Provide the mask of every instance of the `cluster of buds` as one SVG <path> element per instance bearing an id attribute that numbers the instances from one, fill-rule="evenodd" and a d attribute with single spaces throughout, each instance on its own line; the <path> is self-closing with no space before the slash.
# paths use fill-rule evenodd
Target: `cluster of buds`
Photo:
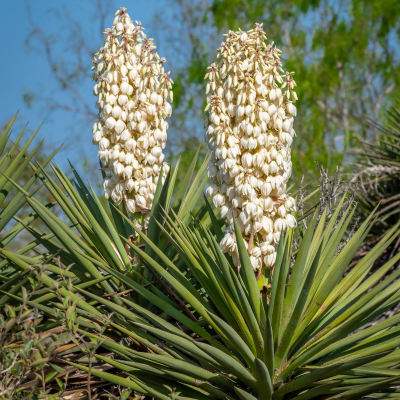
<path id="1" fill-rule="evenodd" d="M 167 138 L 168 124 L 165 119 L 171 116 L 172 108 L 168 100 L 172 101 L 172 81 L 162 66 L 166 59 L 158 57 L 152 39 L 147 38 L 139 21 L 133 24 L 124 7 L 117 11 L 112 28 L 105 31 L 106 37 L 104 47 L 95 55 L 93 79 L 97 82 L 93 90 L 98 99 L 95 107 L 99 110 L 98 119 L 93 128 L 93 143 L 99 147 L 98 156 L 102 163 L 106 176 L 103 183 L 106 198 L 111 198 L 117 205 L 124 203 L 129 213 L 140 213 L 146 219 L 151 209 L 156 188 L 162 166 L 162 184 L 170 168 L 164 161 L 163 151 Z"/>
<path id="2" fill-rule="evenodd" d="M 293 126 L 293 120 L 296 115 L 296 108 L 293 103 L 298 98 L 293 90 L 296 84 L 293 78 L 294 73 L 284 73 L 281 67 L 280 52 L 273 44 L 265 44 L 266 37 L 261 24 L 256 24 L 254 29 L 247 31 L 229 32 L 218 50 L 218 63 L 211 64 L 205 78 L 209 80 L 207 84 L 207 94 L 212 88 L 212 93 L 207 97 L 208 127 L 205 137 L 212 154 L 208 170 L 210 185 L 206 192 L 208 196 L 212 196 L 215 207 L 221 207 L 221 217 L 226 219 L 228 223 L 224 238 L 220 244 L 223 251 L 229 253 L 238 265 L 238 251 L 234 227 L 235 218 L 243 236 L 254 269 L 259 272 L 263 267 L 273 268 L 276 258 L 276 245 L 279 241 L 282 232 L 296 225 L 296 220 L 291 213 L 296 210 L 294 199 L 286 194 L 286 185 L 291 173 L 292 167 L 290 149 L 295 133 Z"/>

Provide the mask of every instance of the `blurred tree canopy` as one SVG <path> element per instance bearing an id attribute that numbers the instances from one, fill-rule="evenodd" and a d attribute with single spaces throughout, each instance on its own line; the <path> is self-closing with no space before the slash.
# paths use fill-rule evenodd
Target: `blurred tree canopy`
<path id="1" fill-rule="evenodd" d="M 295 72 L 299 100 L 296 104 L 298 113 L 294 126 L 298 136 L 292 146 L 295 178 L 306 173 L 306 181 L 318 175 L 314 158 L 332 171 L 338 166 L 348 170 L 352 160 L 349 153 L 361 146 L 361 140 L 370 139 L 374 131 L 367 118 L 379 121 L 382 109 L 389 108 L 400 95 L 400 0 L 162 0 L 159 5 L 152 29 L 159 54 L 167 58 L 166 68 L 171 71 L 175 83 L 173 113 L 170 123 L 168 146 L 170 162 L 176 161 L 178 153 L 184 152 L 181 163 L 189 165 L 204 135 L 205 84 L 203 80 L 207 66 L 213 62 L 224 33 L 231 29 L 251 29 L 255 22 L 262 22 L 269 41 L 273 41 L 282 50 L 283 69 Z M 73 12 L 58 13 L 56 17 L 69 26 L 71 34 L 57 41 L 58 35 L 45 32 L 31 17 L 27 6 L 30 25 L 32 30 L 27 39 L 27 48 L 42 53 L 49 64 L 53 79 L 59 83 L 60 89 L 70 94 L 74 107 L 33 92 L 27 99 L 41 100 L 49 110 L 60 109 L 83 116 L 83 120 L 95 120 L 96 109 L 90 105 L 91 94 L 82 93 L 83 83 L 90 79 L 90 63 L 92 52 L 96 50 L 103 40 L 102 30 L 112 23 L 112 0 L 85 0 L 92 7 L 93 15 L 100 24 L 95 36 L 88 42 L 81 23 Z M 128 11 L 135 20 L 135 9 L 127 2 Z M 93 160 L 87 160 L 88 170 L 93 170 Z M 54 51 L 55 45 L 62 46 L 63 52 Z M 92 134 L 89 130 L 87 136 L 88 143 Z"/>
<path id="2" fill-rule="evenodd" d="M 251 29 L 255 22 L 262 22 L 269 40 L 274 42 L 283 52 L 283 69 L 296 72 L 295 79 L 298 85 L 298 114 L 294 126 L 298 136 L 293 145 L 293 160 L 295 176 L 305 172 L 309 179 L 316 171 L 315 158 L 330 169 L 341 165 L 345 167 L 349 165 L 349 152 L 360 146 L 360 140 L 370 138 L 372 133 L 371 127 L 367 122 L 368 118 L 379 120 L 382 109 L 390 106 L 400 93 L 400 2 L 396 0 L 202 0 L 169 0 L 175 14 L 172 20 L 159 18 L 159 22 L 164 24 L 162 31 L 166 32 L 167 52 L 170 60 L 179 57 L 172 70 L 175 77 L 174 97 L 174 132 L 182 135 L 181 143 L 195 143 L 191 138 L 200 138 L 203 132 L 203 124 L 195 119 L 201 119 L 200 107 L 204 105 L 205 96 L 203 80 L 207 66 L 213 61 L 223 33 L 238 27 L 244 30 Z M 182 57 L 187 64 L 181 62 Z"/>

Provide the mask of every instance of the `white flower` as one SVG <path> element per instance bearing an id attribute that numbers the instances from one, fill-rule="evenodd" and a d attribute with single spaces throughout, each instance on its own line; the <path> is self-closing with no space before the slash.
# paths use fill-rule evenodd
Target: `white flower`
<path id="1" fill-rule="evenodd" d="M 135 213 L 136 211 L 136 204 L 134 200 L 130 199 L 129 198 L 126 202 L 126 206 L 128 211 L 131 213 Z"/>
<path id="2" fill-rule="evenodd" d="M 163 165 L 163 183 L 169 169 L 168 165 L 163 163 L 164 157 L 162 151 L 165 147 L 168 125 L 164 118 L 171 116 L 172 108 L 168 100 L 173 82 L 163 68 L 164 59 L 160 59 L 155 52 L 152 39 L 146 37 L 140 24 L 135 27 L 125 9 L 120 9 L 114 20 L 114 27 L 110 29 L 101 52 L 96 54 L 94 78 L 96 82 L 93 92 L 98 97 L 96 107 L 99 111 L 98 118 L 93 131 L 93 143 L 99 146 L 98 155 L 108 178 L 104 181 L 104 188 L 107 199 L 111 197 L 118 206 L 123 200 L 129 213 L 140 212 L 147 215 L 152 206 L 153 198 L 161 169 Z"/>
<path id="3" fill-rule="evenodd" d="M 296 225 L 297 227 L 297 222 L 294 216 L 290 214 L 287 214 L 286 217 L 286 222 L 288 226 L 294 228 Z"/>
<path id="4" fill-rule="evenodd" d="M 114 118 L 112 117 L 110 117 L 105 121 L 107 129 L 110 131 L 114 129 L 116 122 Z"/>
<path id="5" fill-rule="evenodd" d="M 215 207 L 220 207 L 223 203 L 224 205 L 225 199 L 225 197 L 223 195 L 219 194 L 218 194 L 213 197 L 213 202 Z"/>
<path id="6" fill-rule="evenodd" d="M 276 257 L 274 243 L 278 243 L 283 231 L 296 225 L 296 218 L 290 213 L 296 210 L 294 199 L 285 194 L 287 183 L 291 173 L 290 146 L 295 135 L 293 128 L 293 118 L 297 112 L 293 102 L 297 97 L 293 89 L 296 85 L 293 79 L 293 73 L 278 75 L 281 64 L 279 60 L 280 52 L 273 44 L 265 45 L 266 36 L 262 29 L 262 24 L 256 24 L 255 28 L 247 32 L 230 32 L 219 49 L 218 62 L 209 67 L 206 76 L 208 80 L 207 91 L 212 90 L 207 98 L 208 126 L 205 139 L 212 153 L 208 169 L 210 185 L 206 192 L 212 199 L 215 207 L 221 207 L 221 217 L 226 219 L 228 223 L 224 238 L 220 244 L 222 250 L 231 254 L 235 263 L 239 260 L 233 226 L 233 220 L 235 217 L 247 245 L 253 236 L 250 258 L 254 269 L 273 267 Z"/>

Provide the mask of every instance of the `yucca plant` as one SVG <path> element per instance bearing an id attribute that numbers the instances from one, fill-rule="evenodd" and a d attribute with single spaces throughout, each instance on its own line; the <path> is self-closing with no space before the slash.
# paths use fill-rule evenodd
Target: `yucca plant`
<path id="1" fill-rule="evenodd" d="M 400 384 L 399 359 L 399 314 L 364 329 L 377 316 L 390 309 L 400 301 L 400 271 L 388 273 L 400 258 L 399 253 L 377 270 L 371 271 L 377 259 L 397 238 L 400 222 L 391 226 L 370 251 L 346 274 L 346 270 L 375 223 L 375 209 L 352 235 L 348 234 L 357 205 L 347 201 L 345 193 L 336 208 L 316 209 L 301 227 L 296 227 L 294 201 L 285 194 L 286 182 L 290 175 L 290 145 L 294 132 L 288 136 L 285 131 L 291 129 L 296 110 L 290 100 L 294 84 L 291 73 L 287 75 L 286 101 L 271 77 L 281 83 L 279 58 L 272 45 L 259 50 L 264 40 L 260 24 L 253 31 L 228 34 L 238 53 L 232 63 L 239 62 L 237 96 L 245 106 L 236 110 L 242 124 L 229 130 L 225 124 L 230 118 L 217 115 L 224 107 L 216 80 L 210 79 L 213 92 L 212 129 L 226 129 L 215 137 L 218 147 L 213 156 L 206 158 L 195 174 L 197 154 L 180 186 L 174 187 L 179 165 L 164 175 L 162 163 L 153 173 L 166 179 L 158 179 L 153 195 L 155 181 L 149 182 L 146 194 L 153 205 L 147 224 L 138 222 L 134 212 L 141 202 L 140 186 L 121 186 L 130 175 L 120 166 L 132 152 L 122 136 L 125 112 L 108 107 L 100 119 L 115 111 L 120 133 L 110 121 L 106 131 L 97 125 L 96 137 L 104 134 L 111 138 L 101 144 L 107 153 L 107 171 L 119 176 L 107 203 L 103 203 L 72 166 L 74 178 L 70 181 L 60 167 L 53 162 L 51 174 L 39 163 L 35 172 L 64 214 L 58 218 L 34 196 L 36 191 L 18 184 L 9 170 L 4 172 L 4 180 L 19 191 L 19 195 L 32 209 L 32 215 L 17 223 L 14 236 L 23 229 L 31 234 L 35 240 L 15 252 L 2 248 L 3 263 L 12 273 L 5 277 L 0 305 L 9 304 L 17 315 L 41 312 L 45 318 L 35 332 L 40 333 L 56 328 L 69 333 L 72 342 L 52 359 L 42 359 L 41 368 L 48 370 L 54 360 L 64 368 L 49 378 L 50 383 L 66 373 L 67 368 L 81 372 L 87 381 L 88 398 L 92 395 L 92 377 L 128 391 L 118 394 L 123 400 L 132 393 L 159 399 L 319 399 L 400 398 L 396 385 Z M 209 159 L 222 169 L 215 175 L 216 183 L 232 183 L 221 164 L 228 150 L 222 145 L 228 136 L 241 134 L 241 145 L 250 152 L 238 167 L 237 191 L 242 190 L 240 179 L 247 179 L 252 193 L 257 195 L 263 179 L 272 186 L 264 188 L 263 206 L 273 220 L 273 238 L 271 229 L 262 227 L 262 214 L 252 221 L 246 219 L 245 211 L 254 217 L 261 200 L 252 196 L 253 206 L 229 215 L 229 221 L 218 217 L 224 194 L 228 195 L 228 187 L 215 185 L 213 206 L 201 196 L 207 181 L 204 174 Z M 108 67 L 116 68 L 108 85 L 117 80 L 126 105 L 132 84 L 112 57 Z M 118 11 L 112 42 L 134 34 L 131 25 L 119 22 L 126 9 Z M 261 50 L 271 65 L 253 84 L 252 69 L 256 60 L 262 64 Z M 254 246 L 259 240 L 258 231 L 274 256 L 261 259 Z M 244 134 L 268 138 L 267 148 L 257 139 L 260 152 L 251 156 L 250 140 Z M 228 224 L 236 252 L 223 252 L 222 240 Z M 153 159 L 142 145 L 139 153 L 144 169 Z M 149 96 L 135 98 L 134 106 L 142 106 L 152 95 L 149 87 Z M 43 231 L 32 224 L 32 218 L 39 218 L 46 227 Z M 261 104 L 260 96 L 267 94 L 272 104 Z M 142 125 L 140 134 L 155 126 L 150 122 Z M 125 137 L 138 134 L 134 123 Z M 238 60 L 244 54 L 248 58 L 246 68 Z M 263 164 L 267 166 L 263 176 L 255 170 Z M 111 141 L 117 145 L 109 158 Z M 139 67 L 143 74 L 159 69 L 144 69 Z M 232 161 L 240 161 L 231 151 Z M 41 396 L 54 395 L 44 390 Z M 219 72 L 211 65 L 214 76 Z"/>
<path id="2" fill-rule="evenodd" d="M 44 186 L 54 198 L 53 204 L 59 204 L 63 214 L 58 217 L 34 197 L 37 187 L 30 193 L 7 175 L 5 177 L 20 193 L 22 200 L 30 205 L 32 212 L 29 216 L 23 219 L 5 236 L 5 241 L 23 231 L 28 232 L 33 236 L 33 240 L 15 252 L 7 250 L 6 242 L 1 252 L 3 269 L 8 273 L 0 287 L 1 293 L 0 306 L 5 314 L 7 305 L 22 307 L 25 315 L 35 311 L 52 310 L 51 314 L 44 311 L 45 318 L 36 329 L 36 334 L 46 334 L 52 330 L 63 326 L 62 312 L 57 312 L 57 307 L 63 309 L 63 305 L 56 302 L 61 294 L 64 306 L 69 304 L 65 299 L 72 297 L 72 302 L 77 300 L 75 285 L 81 289 L 89 289 L 91 293 L 102 296 L 123 307 L 121 295 L 145 307 L 154 307 L 144 297 L 134 292 L 121 280 L 114 278 L 103 269 L 109 267 L 118 271 L 127 278 L 147 287 L 170 305 L 175 305 L 179 298 L 170 291 L 165 291 L 165 283 L 156 281 L 152 270 L 138 266 L 136 254 L 130 251 L 128 243 L 132 241 L 142 249 L 145 245 L 140 237 L 134 237 L 135 231 L 130 227 L 131 219 L 114 205 L 110 198 L 106 207 L 90 187 L 86 187 L 77 172 L 73 169 L 76 178 L 71 182 L 57 165 L 51 164 L 53 175 L 48 174 L 39 164 L 39 176 Z M 161 210 L 171 209 L 184 220 L 188 220 L 191 212 L 196 206 L 204 188 L 206 181 L 204 174 L 208 158 L 203 163 L 198 174 L 194 173 L 197 160 L 197 153 L 181 184 L 173 191 L 179 165 L 179 160 L 172 173 L 168 174 L 166 180 L 167 184 L 161 192 L 161 179 L 157 188 L 155 199 L 157 206 L 152 209 L 152 218 L 147 229 L 147 234 L 174 259 L 176 251 L 169 245 L 158 224 L 161 219 Z M 76 359 L 84 359 L 87 349 L 75 344 L 65 353 L 61 351 L 59 355 L 61 361 L 72 353 Z M 49 230 L 43 231 L 32 223 L 38 217 Z M 24 303 L 21 296 L 25 289 L 29 294 L 29 301 Z M 65 371 L 56 376 L 52 376 L 49 383 L 65 376 Z M 95 304 L 88 304 L 87 311 L 97 313 Z M 123 337 L 126 333 L 113 327 L 117 336 Z M 44 363 L 48 373 L 51 366 L 48 359 Z M 152 249 L 147 246 L 145 253 L 152 255 Z M 30 301 L 34 301 L 40 308 L 32 307 Z M 153 349 L 154 344 L 149 341 L 146 345 Z M 70 386 L 74 382 L 69 373 Z M 204 214 L 205 206 L 199 211 Z M 119 329 L 124 325 L 117 324 Z M 81 322 L 86 323 L 84 318 Z"/>
<path id="3" fill-rule="evenodd" d="M 398 271 L 381 281 L 382 276 L 400 259 L 399 254 L 373 274 L 369 273 L 376 259 L 397 236 L 399 223 L 392 227 L 375 247 L 343 279 L 343 273 L 371 228 L 373 215 L 366 220 L 338 254 L 337 247 L 350 223 L 355 210 L 353 205 L 339 219 L 340 203 L 331 219 L 316 212 L 305 231 L 299 249 L 293 250 L 293 228 L 285 234 L 280 242 L 270 290 L 260 293 L 247 251 L 236 225 L 241 267 L 239 271 L 221 251 L 217 243 L 222 236 L 221 224 L 207 201 L 198 213 L 168 211 L 167 195 L 173 191 L 168 181 L 160 191 L 159 220 L 153 218 L 159 229 L 156 240 L 145 234 L 120 211 L 114 209 L 125 225 L 137 233 L 139 242 L 132 242 L 111 224 L 107 225 L 108 232 L 93 224 L 90 238 L 104 236 L 102 246 L 110 242 L 109 252 L 94 254 L 93 243 L 79 237 L 68 227 L 48 214 L 31 198 L 27 198 L 65 247 L 58 252 L 65 266 L 73 259 L 71 268 L 52 266 L 37 276 L 43 284 L 26 303 L 27 307 L 42 311 L 51 323 L 63 324 L 75 337 L 75 351 L 79 353 L 89 343 L 94 343 L 98 349 L 89 365 L 63 360 L 69 365 L 109 382 L 155 398 L 184 398 L 201 399 L 207 397 L 236 399 L 323 398 L 362 398 L 367 395 L 389 397 L 395 393 L 400 376 L 396 368 L 399 358 L 397 348 L 400 344 L 397 315 L 365 330 L 358 329 L 400 301 Z M 81 196 L 68 184 L 71 200 L 59 195 L 70 215 L 78 216 L 76 203 L 84 208 L 85 198 L 96 204 L 95 208 L 82 210 L 81 221 L 94 220 L 94 209 L 105 219 L 106 214 L 100 203 L 81 186 L 86 195 Z M 152 279 L 148 281 L 126 266 L 118 249 L 124 242 L 140 258 Z M 29 259 L 3 251 L 10 263 L 23 270 L 30 270 Z M 18 286 L 8 289 L 8 300 L 18 302 L 22 300 Z M 104 365 L 116 368 L 120 373 L 104 372 Z M 198 188 L 198 181 L 191 188 Z"/>

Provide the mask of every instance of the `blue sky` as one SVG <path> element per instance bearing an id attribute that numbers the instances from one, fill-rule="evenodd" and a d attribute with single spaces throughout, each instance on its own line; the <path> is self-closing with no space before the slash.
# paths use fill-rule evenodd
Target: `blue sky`
<path id="1" fill-rule="evenodd" d="M 26 10 L 25 0 L 2 1 L 1 23 L 3 34 L 3 55 L 0 67 L 2 86 L 2 94 L 0 98 L 1 114 L 0 124 L 4 124 L 20 109 L 18 119 L 14 129 L 15 134 L 29 121 L 28 132 L 33 132 L 43 121 L 44 123 L 38 135 L 38 140 L 44 138 L 46 143 L 46 153 L 64 143 L 64 148 L 55 159 L 64 167 L 68 157 L 78 166 L 82 163 L 83 154 L 95 163 L 97 150 L 91 143 L 92 124 L 80 116 L 66 111 L 49 111 L 49 107 L 39 101 L 33 101 L 29 108 L 23 98 L 24 94 L 31 91 L 47 98 L 53 98 L 60 102 L 73 106 L 70 95 L 63 91 L 53 77 L 44 52 L 28 49 L 26 43 L 27 36 L 32 32 L 31 20 L 51 38 L 54 59 L 65 58 L 67 66 L 75 62 L 74 55 L 65 50 L 68 45 L 71 26 L 68 16 L 81 23 L 86 43 L 97 48 L 101 45 L 99 30 L 99 18 L 93 15 L 93 0 L 29 0 L 31 21 Z M 151 28 L 157 8 L 163 6 L 164 0 L 126 0 L 122 2 L 111 0 L 111 10 L 106 19 L 106 27 L 111 27 L 114 13 L 120 6 L 126 6 L 132 19 L 141 21 L 146 28 L 147 35 L 153 38 L 156 33 Z M 92 93 L 93 84 L 90 78 L 82 80 L 79 90 L 80 95 L 94 110 L 95 98 Z M 92 60 L 86 53 L 82 58 L 82 63 L 90 70 Z M 31 42 L 35 48 L 40 47 L 36 39 Z"/>

